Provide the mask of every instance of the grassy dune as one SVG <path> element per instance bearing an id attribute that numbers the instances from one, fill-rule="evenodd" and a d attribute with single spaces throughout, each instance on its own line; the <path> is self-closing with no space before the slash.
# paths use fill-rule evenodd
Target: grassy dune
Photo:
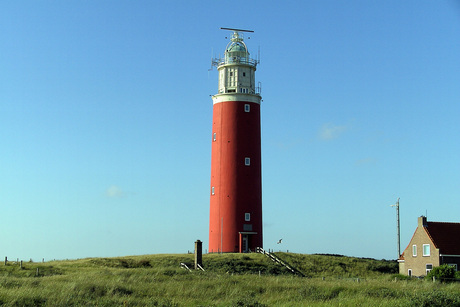
<path id="1" fill-rule="evenodd" d="M 213 254 L 203 255 L 203 261 L 206 272 L 181 269 L 180 262 L 193 264 L 193 255 L 151 255 L 114 258 L 92 258 L 70 261 L 55 261 L 43 263 L 24 263 L 22 270 L 16 263 L 0 264 L 0 306 L 312 306 L 454 306 L 460 306 L 460 285 L 427 282 L 423 280 L 395 280 L 396 262 L 327 255 L 309 255 L 278 253 L 279 257 L 300 269 L 308 278 L 294 276 L 261 254 Z"/>

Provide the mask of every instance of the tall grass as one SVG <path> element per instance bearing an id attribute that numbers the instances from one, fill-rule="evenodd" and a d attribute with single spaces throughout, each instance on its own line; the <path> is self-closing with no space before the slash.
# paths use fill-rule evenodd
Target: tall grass
<path id="1" fill-rule="evenodd" d="M 0 266 L 0 305 L 7 306 L 303 306 L 307 305 L 322 306 L 354 306 L 358 305 L 377 306 L 460 306 L 460 285 L 436 283 L 419 280 L 395 280 L 392 274 L 384 273 L 369 268 L 388 266 L 393 265 L 375 260 L 331 256 L 284 254 L 280 255 L 284 260 L 293 262 L 305 273 L 312 277 L 308 278 L 293 276 L 273 262 L 259 254 L 226 254 L 222 255 L 212 254 L 202 256 L 206 272 L 182 270 L 179 265 L 182 262 L 192 264 L 194 255 L 156 255 L 113 258 L 95 258 L 70 261 L 58 261 L 43 263 L 26 263 L 22 269 L 15 265 Z M 36 268 L 40 271 L 36 277 Z M 340 277 L 339 273 L 347 273 Z"/>

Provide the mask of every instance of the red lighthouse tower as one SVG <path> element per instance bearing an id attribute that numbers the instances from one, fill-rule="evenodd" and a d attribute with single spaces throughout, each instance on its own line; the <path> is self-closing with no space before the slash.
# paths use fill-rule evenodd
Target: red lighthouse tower
<path id="1" fill-rule="evenodd" d="M 262 246 L 262 202 L 261 169 L 260 88 L 255 86 L 255 72 L 258 61 L 251 58 L 241 32 L 254 32 L 245 30 L 223 28 L 221 29 L 234 31 L 222 58 L 213 59 L 213 66 L 216 66 L 219 74 L 218 93 L 212 97 L 213 103 L 212 148 L 211 167 L 210 213 L 209 252 L 248 252 Z"/>

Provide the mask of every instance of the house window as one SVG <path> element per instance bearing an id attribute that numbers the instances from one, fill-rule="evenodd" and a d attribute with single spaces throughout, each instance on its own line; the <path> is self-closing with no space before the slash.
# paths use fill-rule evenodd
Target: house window
<path id="1" fill-rule="evenodd" d="M 430 256 L 430 244 L 423 244 L 423 256 Z"/>
<path id="2" fill-rule="evenodd" d="M 411 277 L 412 275 L 412 269 L 408 269 L 408 276 Z"/>
<path id="3" fill-rule="evenodd" d="M 427 274 L 432 270 L 433 266 L 432 264 L 426 264 L 426 274 Z"/>
<path id="4" fill-rule="evenodd" d="M 216 141 L 216 133 L 213 133 L 213 141 Z"/>
<path id="5" fill-rule="evenodd" d="M 250 105 L 249 104 L 245 104 L 244 107 L 245 112 L 250 112 Z"/>
<path id="6" fill-rule="evenodd" d="M 454 268 L 456 272 L 457 270 L 457 264 L 446 264 L 449 266 Z"/>
<path id="7" fill-rule="evenodd" d="M 211 194 L 214 195 L 215 195 L 215 188 L 213 185 L 211 189 Z"/>
<path id="8" fill-rule="evenodd" d="M 243 71 L 243 77 L 247 76 L 246 75 L 245 71 L 244 73 Z"/>
<path id="9" fill-rule="evenodd" d="M 245 221 L 250 221 L 250 213 L 245 213 Z"/>
<path id="10" fill-rule="evenodd" d="M 245 159 L 245 166 L 250 166 L 250 159 L 251 158 L 247 157 Z"/>
<path id="11" fill-rule="evenodd" d="M 417 255 L 417 246 L 415 245 L 412 246 L 413 256 L 416 257 Z"/>
<path id="12" fill-rule="evenodd" d="M 230 72 L 230 76 L 233 76 L 233 72 Z"/>

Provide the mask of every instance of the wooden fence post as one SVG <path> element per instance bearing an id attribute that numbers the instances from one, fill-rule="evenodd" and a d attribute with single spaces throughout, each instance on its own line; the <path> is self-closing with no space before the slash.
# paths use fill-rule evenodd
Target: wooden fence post
<path id="1" fill-rule="evenodd" d="M 20 264 L 20 269 L 24 268 L 23 267 L 23 262 L 21 259 Z"/>
<path id="2" fill-rule="evenodd" d="M 5 265 L 6 267 L 7 263 L 7 256 L 5 256 L 4 266 Z"/>

